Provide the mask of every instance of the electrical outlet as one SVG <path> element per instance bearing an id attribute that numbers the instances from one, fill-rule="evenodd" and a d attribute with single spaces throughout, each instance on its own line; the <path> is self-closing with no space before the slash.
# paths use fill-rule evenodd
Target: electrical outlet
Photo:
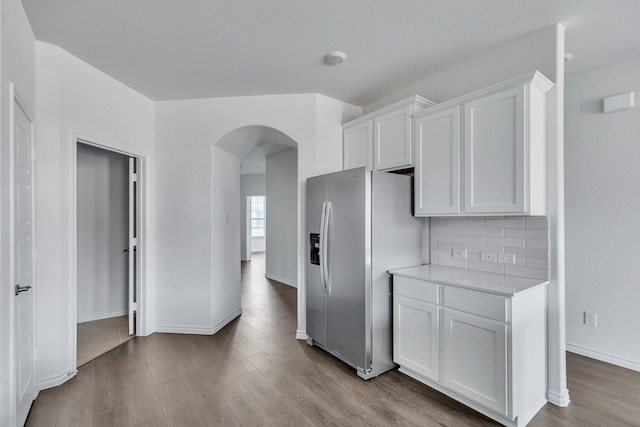
<path id="1" fill-rule="evenodd" d="M 584 314 L 584 324 L 588 326 L 597 327 L 597 313 L 589 312 L 585 311 Z"/>
<path id="2" fill-rule="evenodd" d="M 498 254 L 498 263 L 507 264 L 514 264 L 515 262 L 515 254 Z"/>
<path id="3" fill-rule="evenodd" d="M 464 249 L 453 249 L 452 252 L 454 258 L 461 258 L 466 259 L 466 250 Z"/>
<path id="4" fill-rule="evenodd" d="M 484 262 L 493 262 L 493 263 L 497 262 L 497 253 L 495 252 L 481 252 L 481 261 Z"/>

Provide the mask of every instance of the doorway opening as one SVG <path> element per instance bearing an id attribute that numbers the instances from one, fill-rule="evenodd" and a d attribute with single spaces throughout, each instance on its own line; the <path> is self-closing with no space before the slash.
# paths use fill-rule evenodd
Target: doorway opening
<path id="1" fill-rule="evenodd" d="M 266 195 L 253 195 L 251 196 L 247 196 L 247 228 L 246 232 L 248 237 L 249 253 L 265 252 L 266 248 L 266 218 L 265 214 L 266 210 Z"/>
<path id="2" fill-rule="evenodd" d="M 241 278 L 250 271 L 253 276 L 259 269 L 269 281 L 276 281 L 297 288 L 299 282 L 298 261 L 299 255 L 298 246 L 301 212 L 297 197 L 302 190 L 298 173 L 298 144 L 293 138 L 274 128 L 258 125 L 251 125 L 234 129 L 215 142 L 214 146 L 227 152 L 239 159 L 240 192 L 239 197 L 241 226 L 237 237 L 240 241 L 240 262 Z M 261 268 L 257 269 L 255 264 L 247 269 L 251 256 L 249 227 L 250 217 L 247 213 L 247 196 L 262 194 L 266 195 L 265 226 L 265 251 Z M 249 190 L 249 184 L 257 175 L 261 175 L 262 191 Z"/>
<path id="3" fill-rule="evenodd" d="M 297 288 L 297 235 L 298 215 L 297 197 L 298 189 L 297 166 L 297 149 L 283 144 L 261 144 L 241 159 L 240 177 L 242 218 L 241 223 L 241 261 L 250 261 L 258 254 L 262 256 L 265 277 Z M 258 267 L 254 266 L 253 271 Z"/>
<path id="4" fill-rule="evenodd" d="M 134 337 L 138 329 L 138 315 L 140 272 L 140 252 L 139 248 L 140 224 L 140 178 L 141 158 L 78 139 L 76 143 L 75 205 L 76 231 L 75 303 L 76 307 L 76 366 L 79 367 Z"/>

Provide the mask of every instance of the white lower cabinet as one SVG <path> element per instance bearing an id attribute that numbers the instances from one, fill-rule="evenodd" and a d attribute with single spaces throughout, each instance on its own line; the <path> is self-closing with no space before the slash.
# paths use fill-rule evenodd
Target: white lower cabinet
<path id="1" fill-rule="evenodd" d="M 440 352 L 439 339 L 439 308 L 433 304 L 396 294 L 394 298 L 394 362 L 406 367 L 426 378 L 438 381 L 440 372 L 439 356 Z"/>
<path id="2" fill-rule="evenodd" d="M 443 352 L 446 362 L 444 368 L 443 385 L 472 400 L 482 404 L 494 410 L 502 415 L 508 416 L 507 393 L 507 325 L 503 323 L 461 312 L 445 309 L 444 314 L 443 336 L 444 342 Z"/>
<path id="3" fill-rule="evenodd" d="M 394 292 L 393 341 L 394 361 L 400 365 L 400 371 L 444 393 L 506 426 L 525 426 L 546 403 L 546 286 L 541 285 L 513 295 L 502 295 L 395 275 L 393 279 Z"/>

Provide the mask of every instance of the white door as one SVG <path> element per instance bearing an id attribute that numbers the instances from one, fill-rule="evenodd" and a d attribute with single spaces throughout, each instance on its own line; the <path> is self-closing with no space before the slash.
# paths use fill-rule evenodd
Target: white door
<path id="1" fill-rule="evenodd" d="M 128 335 L 135 335 L 135 323 L 137 308 L 137 284 L 138 280 L 137 272 L 138 268 L 137 243 L 137 218 L 139 210 L 138 205 L 137 188 L 138 184 L 136 164 L 137 160 L 134 158 L 129 158 L 129 187 L 128 196 L 129 222 L 128 255 Z"/>
<path id="2" fill-rule="evenodd" d="M 18 102 L 14 99 L 13 108 L 14 117 L 13 130 L 14 166 L 13 237 L 15 293 L 14 308 L 14 333 L 16 404 L 17 424 L 23 426 L 35 395 L 34 326 L 34 305 L 33 274 L 34 268 L 33 219 L 34 215 L 33 202 L 33 124 Z"/>

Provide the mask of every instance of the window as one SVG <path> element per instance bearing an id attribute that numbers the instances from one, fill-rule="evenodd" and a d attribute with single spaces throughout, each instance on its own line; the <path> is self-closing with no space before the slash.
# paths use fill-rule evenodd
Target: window
<path id="1" fill-rule="evenodd" d="M 266 196 L 249 196 L 250 210 L 250 215 L 251 237 L 265 237 L 265 210 Z"/>

